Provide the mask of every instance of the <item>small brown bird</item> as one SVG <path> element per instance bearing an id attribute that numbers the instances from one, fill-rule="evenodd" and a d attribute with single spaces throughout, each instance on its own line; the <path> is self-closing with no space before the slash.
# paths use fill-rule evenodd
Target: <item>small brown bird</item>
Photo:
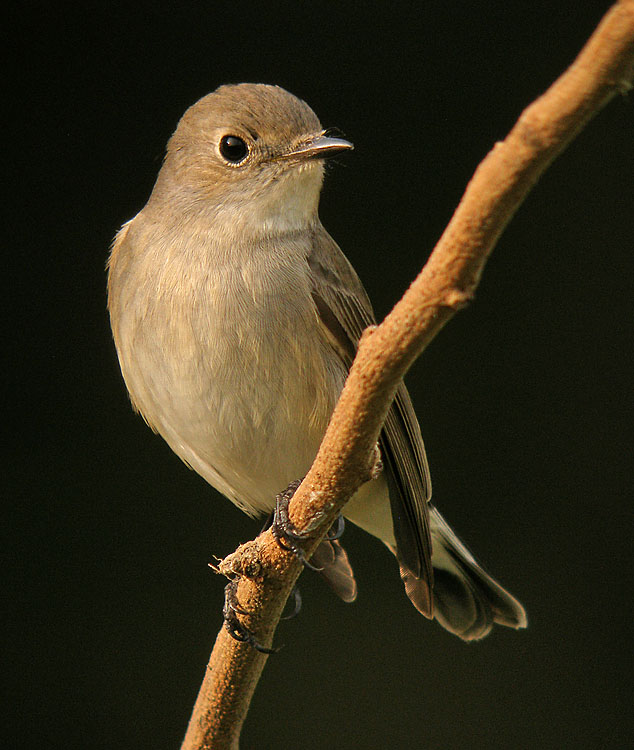
<path id="1" fill-rule="evenodd" d="M 249 515 L 271 512 L 277 493 L 305 474 L 314 459 L 364 329 L 376 322 L 370 303 L 357 274 L 319 221 L 318 210 L 325 158 L 352 148 L 346 140 L 329 136 L 307 104 L 279 87 L 253 84 L 222 86 L 188 109 L 169 142 L 166 158 L 146 207 L 117 233 L 109 263 L 109 312 L 121 369 L 134 406 L 187 464 Z M 494 623 L 516 628 L 527 625 L 524 608 L 480 567 L 430 502 L 431 482 L 420 430 L 405 386 L 400 387 L 385 424 L 379 443 L 384 468 L 379 477 L 365 484 L 344 508 L 344 516 L 384 542 L 397 556 L 406 592 L 417 609 L 466 641 L 485 637 Z M 326 577 L 345 601 L 355 599 L 356 585 L 346 555 L 336 542 L 329 554 L 317 553 Z"/>

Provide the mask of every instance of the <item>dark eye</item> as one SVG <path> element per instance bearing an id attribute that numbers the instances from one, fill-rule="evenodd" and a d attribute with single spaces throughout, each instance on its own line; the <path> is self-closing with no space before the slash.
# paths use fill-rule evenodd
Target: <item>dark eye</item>
<path id="1" fill-rule="evenodd" d="M 236 164 L 244 160 L 248 153 L 248 147 L 245 141 L 241 137 L 230 135 L 226 135 L 220 140 L 219 149 L 220 153 L 225 160 L 233 164 Z"/>

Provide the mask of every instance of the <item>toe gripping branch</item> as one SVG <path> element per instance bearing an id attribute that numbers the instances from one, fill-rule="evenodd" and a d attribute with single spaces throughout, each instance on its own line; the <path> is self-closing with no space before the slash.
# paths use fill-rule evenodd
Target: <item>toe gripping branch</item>
<path id="1" fill-rule="evenodd" d="M 279 546 L 283 549 L 292 552 L 303 565 L 309 569 L 318 571 L 322 569 L 312 565 L 306 557 L 300 542 L 307 540 L 307 535 L 298 531 L 291 521 L 288 512 L 289 504 L 302 480 L 297 480 L 290 483 L 286 490 L 276 496 L 276 504 L 272 522 L 270 528 Z"/>
<path id="2" fill-rule="evenodd" d="M 267 648 L 263 646 L 258 642 L 253 633 L 240 622 L 239 615 L 247 615 L 248 613 L 239 606 L 237 598 L 237 588 L 239 579 L 235 578 L 228 583 L 225 588 L 225 601 L 223 609 L 223 613 L 224 625 L 231 637 L 236 641 L 246 643 L 256 650 L 261 653 L 268 654 L 276 653 L 280 648 Z"/>
<path id="3" fill-rule="evenodd" d="M 249 613 L 238 605 L 237 590 L 239 578 L 234 578 L 225 586 L 225 602 L 223 608 L 224 625 L 231 637 L 236 641 L 246 643 L 259 652 L 266 654 L 276 653 L 283 647 L 269 648 L 262 646 L 251 631 L 240 622 L 239 615 L 245 615 Z M 292 612 L 280 619 L 287 620 L 296 616 L 301 609 L 302 601 L 299 589 L 295 586 L 291 592 L 294 598 L 294 608 Z"/>
<path id="4" fill-rule="evenodd" d="M 270 528 L 280 547 L 293 553 L 306 568 L 319 572 L 324 569 L 316 566 L 309 561 L 302 548 L 301 543 L 307 539 L 308 535 L 298 531 L 290 520 L 288 510 L 290 501 L 303 480 L 292 481 L 284 492 L 276 496 L 276 505 Z M 325 541 L 335 541 L 342 536 L 345 526 L 344 518 L 340 514 L 326 537 Z"/>
<path id="5" fill-rule="evenodd" d="M 302 480 L 296 480 L 290 484 L 284 492 L 276 496 L 276 506 L 270 526 L 272 532 L 280 547 L 294 553 L 304 566 L 312 570 L 319 571 L 324 569 L 310 563 L 303 550 L 301 544 L 308 536 L 298 531 L 290 520 L 288 512 L 289 503 L 300 484 Z M 259 643 L 252 632 L 241 623 L 239 616 L 249 614 L 239 606 L 237 598 L 237 589 L 239 578 L 235 577 L 225 586 L 225 603 L 223 609 L 224 624 L 231 637 L 240 642 L 246 643 L 259 652 L 266 654 L 277 653 L 281 647 L 275 648 L 266 648 Z M 340 515 L 333 525 L 325 539 L 330 542 L 337 540 L 342 536 L 345 525 L 344 518 Z M 302 605 L 300 590 L 295 586 L 292 591 L 294 598 L 294 610 L 288 615 L 280 619 L 292 619 L 300 612 Z"/>

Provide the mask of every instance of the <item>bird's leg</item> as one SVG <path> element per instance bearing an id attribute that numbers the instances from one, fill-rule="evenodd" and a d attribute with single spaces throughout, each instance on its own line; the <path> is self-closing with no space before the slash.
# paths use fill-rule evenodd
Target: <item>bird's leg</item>
<path id="1" fill-rule="evenodd" d="M 280 547 L 293 553 L 302 563 L 305 567 L 318 572 L 324 569 L 311 564 L 307 559 L 300 543 L 306 539 L 307 535 L 298 531 L 289 518 L 288 509 L 290 501 L 300 484 L 301 480 L 292 481 L 285 491 L 276 496 L 276 505 L 273 520 L 271 524 L 271 530 Z"/>
<path id="2" fill-rule="evenodd" d="M 267 517 L 267 518 L 265 522 L 260 531 L 260 534 L 264 533 L 266 530 L 270 528 L 273 523 L 275 516 L 275 511 L 272 511 Z"/>
<path id="3" fill-rule="evenodd" d="M 294 553 L 305 567 L 319 572 L 324 569 L 311 564 L 305 556 L 300 544 L 307 536 L 297 531 L 290 519 L 288 513 L 288 507 L 291 500 L 302 480 L 296 480 L 291 482 L 285 491 L 276 496 L 276 508 L 262 530 L 270 527 L 273 534 L 281 547 Z M 341 513 L 325 537 L 325 541 L 336 541 L 343 535 L 345 527 L 345 521 Z"/>

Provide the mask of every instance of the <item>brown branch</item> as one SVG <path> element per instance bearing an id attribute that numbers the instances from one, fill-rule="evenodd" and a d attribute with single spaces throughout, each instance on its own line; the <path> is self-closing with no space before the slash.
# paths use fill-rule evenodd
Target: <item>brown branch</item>
<path id="1" fill-rule="evenodd" d="M 449 319 L 472 298 L 486 262 L 498 238 L 538 178 L 583 127 L 615 94 L 629 90 L 634 73 L 634 0 L 622 0 L 610 9 L 571 67 L 523 113 L 505 141 L 497 143 L 477 169 L 451 221 L 418 278 L 379 327 L 365 332 L 356 358 L 314 464 L 293 499 L 290 510 L 292 522 L 312 535 L 306 551 L 311 553 L 345 503 L 370 474 L 374 460 L 374 448 L 397 385 L 409 367 Z M 218 636 L 181 750 L 235 750 L 249 703 L 267 657 L 230 637 L 224 628 Z M 280 549 L 269 531 L 237 550 L 222 563 L 221 572 L 240 575 L 238 594 L 241 606 L 250 613 L 243 621 L 264 645 L 270 645 L 285 602 L 302 568 L 291 554 Z"/>

